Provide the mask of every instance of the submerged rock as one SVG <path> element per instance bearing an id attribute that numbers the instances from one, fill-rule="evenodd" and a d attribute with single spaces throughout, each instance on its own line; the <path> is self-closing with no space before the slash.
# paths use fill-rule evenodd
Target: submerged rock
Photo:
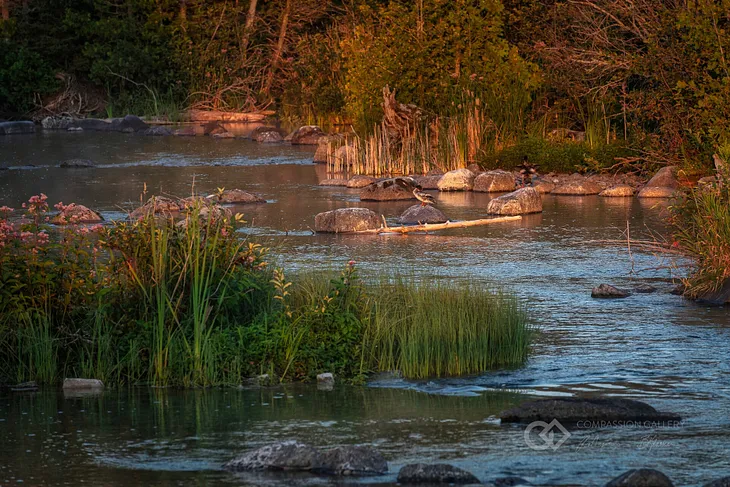
<path id="1" fill-rule="evenodd" d="M 398 483 L 411 484 L 478 484 L 481 482 L 472 473 L 454 466 L 447 464 L 419 464 L 410 464 L 403 466 L 399 472 L 397 479 Z"/>
<path id="2" fill-rule="evenodd" d="M 147 136 L 170 136 L 174 134 L 173 130 L 167 127 L 163 126 L 157 126 L 153 127 L 150 127 L 142 133 Z"/>
<path id="3" fill-rule="evenodd" d="M 625 298 L 631 295 L 629 292 L 615 287 L 607 284 L 602 284 L 592 289 L 591 298 Z"/>
<path id="4" fill-rule="evenodd" d="M 647 186 L 640 191 L 638 195 L 639 198 L 671 198 L 675 197 L 678 193 L 676 189 L 669 187 L 651 187 Z"/>
<path id="5" fill-rule="evenodd" d="M 75 224 L 100 223 L 104 220 L 101 215 L 85 206 L 72 203 L 63 208 L 57 215 L 52 218 L 51 222 L 56 225 Z"/>
<path id="6" fill-rule="evenodd" d="M 316 469 L 324 473 L 350 476 L 381 475 L 388 472 L 388 466 L 387 462 L 380 452 L 368 446 L 343 446 L 326 451 L 321 456 L 321 467 Z"/>
<path id="7" fill-rule="evenodd" d="M 24 134 L 35 133 L 35 124 L 30 121 L 11 121 L 7 122 L 0 122 L 0 135 Z"/>
<path id="8" fill-rule="evenodd" d="M 677 166 L 668 166 L 661 169 L 647 182 L 646 187 L 664 187 L 677 189 L 680 185 L 676 176 L 677 170 Z"/>
<path id="9" fill-rule="evenodd" d="M 495 487 L 506 487 L 525 486 L 529 486 L 533 484 L 523 478 L 511 476 L 513 477 L 506 477 L 498 478 L 488 483 Z"/>
<path id="10" fill-rule="evenodd" d="M 487 207 L 487 213 L 491 215 L 518 215 L 542 212 L 542 200 L 540 195 L 536 189 L 531 187 L 526 187 L 498 197 L 490 201 Z"/>
<path id="11" fill-rule="evenodd" d="M 283 141 L 283 136 L 279 129 L 275 127 L 268 126 L 256 127 L 251 133 L 250 138 L 254 141 L 260 143 L 275 143 Z"/>
<path id="12" fill-rule="evenodd" d="M 378 178 L 373 177 L 369 176 L 359 175 L 355 175 L 348 180 L 346 186 L 349 188 L 363 188 L 372 184 L 378 182 Z"/>
<path id="13" fill-rule="evenodd" d="M 64 168 L 90 168 L 95 167 L 95 163 L 93 161 L 86 159 L 69 159 L 71 160 L 66 160 L 60 163 L 59 167 Z"/>
<path id="14" fill-rule="evenodd" d="M 294 441 L 287 441 L 265 446 L 247 453 L 224 464 L 223 469 L 238 471 L 266 470 L 311 471 L 322 467 L 321 453 L 312 446 Z"/>
<path id="15" fill-rule="evenodd" d="M 468 191 L 472 190 L 476 175 L 471 171 L 465 168 L 450 171 L 442 175 L 438 183 L 438 189 L 441 191 Z"/>
<path id="16" fill-rule="evenodd" d="M 380 228 L 381 224 L 381 220 L 378 214 L 368 209 L 362 208 L 343 208 L 317 214 L 315 217 L 315 231 L 327 233 L 345 233 Z"/>
<path id="17" fill-rule="evenodd" d="M 216 133 L 211 135 L 212 138 L 221 139 L 234 139 L 235 135 L 230 132 L 223 132 L 219 133 Z"/>
<path id="18" fill-rule="evenodd" d="M 633 289 L 635 293 L 646 294 L 653 293 L 657 291 L 657 288 L 648 284 L 640 284 Z"/>
<path id="19" fill-rule="evenodd" d="M 581 178 L 568 181 L 552 190 L 552 194 L 559 195 L 574 195 L 578 196 L 585 195 L 595 195 L 600 193 L 602 189 L 599 185 L 585 178 Z"/>
<path id="20" fill-rule="evenodd" d="M 630 470 L 608 482 L 604 487 L 673 487 L 672 481 L 664 474 L 658 470 L 642 468 Z"/>
<path id="21" fill-rule="evenodd" d="M 313 125 L 309 125 L 307 126 L 303 126 L 294 131 L 288 138 L 292 145 L 317 145 L 320 138 L 326 136 L 326 135 L 319 126 Z"/>
<path id="22" fill-rule="evenodd" d="M 634 187 L 627 185 L 618 185 L 604 190 L 599 193 L 599 196 L 606 197 L 632 197 L 635 193 Z"/>
<path id="23" fill-rule="evenodd" d="M 239 189 L 231 189 L 229 190 L 225 190 L 219 194 L 211 195 L 209 198 L 220 204 L 253 204 L 266 203 L 266 200 L 258 195 Z"/>
<path id="24" fill-rule="evenodd" d="M 724 477 L 710 482 L 705 484 L 703 487 L 730 487 L 730 476 L 726 477 Z"/>
<path id="25" fill-rule="evenodd" d="M 104 385 L 102 381 L 97 379 L 69 378 L 65 379 L 62 387 L 64 391 L 92 390 L 100 390 L 104 389 Z"/>
<path id="26" fill-rule="evenodd" d="M 405 200 L 416 199 L 412 192 L 396 184 L 392 178 L 379 181 L 367 186 L 361 191 L 360 198 L 361 201 L 384 201 Z"/>
<path id="27" fill-rule="evenodd" d="M 474 180 L 473 191 L 480 192 L 510 192 L 515 190 L 515 179 L 513 174 L 509 172 L 501 170 L 497 170 L 493 171 L 490 171 L 479 174 Z"/>
<path id="28" fill-rule="evenodd" d="M 671 413 L 660 412 L 648 404 L 634 400 L 619 398 L 551 398 L 524 402 L 520 405 L 500 413 L 501 423 L 529 423 L 535 421 L 543 421 L 550 422 L 556 419 L 564 425 L 585 421 L 650 421 L 677 422 L 681 420 L 681 416 Z"/>
<path id="29" fill-rule="evenodd" d="M 431 205 L 423 206 L 419 204 L 410 207 L 404 211 L 398 219 L 398 223 L 405 224 L 443 223 L 449 221 L 442 211 Z"/>

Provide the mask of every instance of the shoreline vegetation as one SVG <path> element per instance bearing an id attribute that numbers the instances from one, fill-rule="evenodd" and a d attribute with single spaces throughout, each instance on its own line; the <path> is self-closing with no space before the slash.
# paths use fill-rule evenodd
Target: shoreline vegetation
<path id="1" fill-rule="evenodd" d="M 44 194 L 29 198 L 21 218 L 12 218 L 13 209 L 0 207 L 0 381 L 54 384 L 69 376 L 99 379 L 110 385 L 137 384 L 194 387 L 238 385 L 266 373 L 272 381 L 310 380 L 325 371 L 345 380 L 359 382 L 375 371 L 394 371 L 410 378 L 472 374 L 496 368 L 518 366 L 526 360 L 533 330 L 524 307 L 513 295 L 475 283 L 459 285 L 426 282 L 407 276 L 379 276 L 370 280 L 361 279 L 355 262 L 350 262 L 340 274 L 314 273 L 290 276 L 268 264 L 266 249 L 234 231 L 243 218 L 201 197 L 186 198 L 186 209 L 175 219 L 168 213 L 156 213 L 154 204 L 135 219 L 103 225 L 85 225 L 71 217 L 66 225 L 50 228 L 49 205 Z M 62 212 L 73 205 L 57 205 Z"/>

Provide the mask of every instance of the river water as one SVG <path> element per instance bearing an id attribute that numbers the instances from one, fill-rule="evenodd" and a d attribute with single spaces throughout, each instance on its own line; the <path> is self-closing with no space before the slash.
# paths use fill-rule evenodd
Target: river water
<path id="1" fill-rule="evenodd" d="M 633 238 L 666 234 L 661 222 L 667 203 L 594 197 L 544 197 L 544 212 L 516 222 L 425 235 L 389 236 L 314 235 L 311 230 L 316 212 L 347 206 L 365 206 L 393 221 L 411 202 L 360 203 L 357 190 L 316 185 L 325 176 L 323 167 L 310 164 L 313 149 L 201 137 L 145 137 L 122 134 L 42 133 L 0 138 L 0 182 L 0 205 L 15 207 L 32 195 L 44 191 L 52 202 L 76 202 L 99 210 L 108 219 L 120 218 L 139 201 L 146 185 L 149 194 L 189 195 L 192 188 L 205 194 L 219 187 L 247 189 L 261 194 L 269 204 L 239 207 L 249 224 L 241 231 L 272 246 L 274 258 L 286 269 L 339 268 L 353 258 L 365 276 L 398 272 L 426 279 L 477 280 L 516 292 L 524 300 L 540 331 L 527 364 L 522 368 L 460 378 L 418 381 L 376 376 L 368 387 L 339 386 L 332 392 L 298 384 L 270 389 L 192 391 L 137 389 L 107 392 L 97 397 L 66 397 L 50 389 L 34 395 L 0 395 L 0 485 L 55 485 L 257 485 L 322 484 L 321 478 L 235 475 L 220 470 L 220 464 L 238 453 L 276 440 L 296 439 L 322 446 L 368 444 L 377 447 L 389 460 L 392 474 L 363 482 L 394 482 L 399 466 L 413 461 L 445 461 L 466 468 L 484 481 L 517 475 L 534 483 L 600 485 L 629 468 L 648 467 L 664 470 L 678 485 L 697 485 L 730 474 L 730 352 L 730 319 L 725 309 L 701 307 L 670 294 L 671 278 L 681 275 L 684 263 L 618 246 L 600 245 L 594 241 L 625 238 L 627 224 Z M 679 427 L 577 429 L 560 448 L 537 451 L 526 446 L 523 427 L 500 426 L 496 417 L 501 410 L 534 396 L 583 396 L 610 395 L 644 400 L 659 409 L 679 413 L 685 419 Z M 435 194 L 437 205 L 453 220 L 481 218 L 491 196 L 471 193 Z M 590 299 L 590 289 L 603 282 L 629 287 L 645 282 L 660 288 L 657 293 L 607 301 Z M 98 166 L 91 169 L 60 169 L 58 163 L 71 158 L 92 159 Z"/>

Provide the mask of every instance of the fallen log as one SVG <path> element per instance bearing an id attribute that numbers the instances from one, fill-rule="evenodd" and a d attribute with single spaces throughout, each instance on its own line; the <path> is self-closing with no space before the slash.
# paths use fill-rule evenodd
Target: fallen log
<path id="1" fill-rule="evenodd" d="M 487 225 L 487 224 L 521 220 L 522 216 L 505 216 L 486 219 L 473 220 L 441 223 L 435 224 L 405 225 L 407 226 L 388 227 L 386 223 L 382 227 L 375 229 L 363 230 L 352 233 L 363 234 L 401 233 L 402 234 L 414 232 L 429 232 L 439 230 Z"/>
<path id="2" fill-rule="evenodd" d="M 266 117 L 276 113 L 272 111 L 250 112 L 226 112 L 218 111 L 196 110 L 190 110 L 181 114 L 182 120 L 189 122 L 208 122 L 212 121 L 227 122 L 237 122 L 246 123 L 263 121 Z"/>

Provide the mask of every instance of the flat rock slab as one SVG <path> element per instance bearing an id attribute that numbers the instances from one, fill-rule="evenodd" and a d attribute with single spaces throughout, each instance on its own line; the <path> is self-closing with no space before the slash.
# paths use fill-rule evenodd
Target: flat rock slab
<path id="1" fill-rule="evenodd" d="M 412 192 L 396 184 L 394 177 L 376 182 L 363 188 L 360 194 L 360 201 L 394 201 L 416 199 Z"/>
<path id="2" fill-rule="evenodd" d="M 653 422 L 664 421 L 678 422 L 682 419 L 678 414 L 660 412 L 648 404 L 634 400 L 619 398 L 553 398 L 523 402 L 518 406 L 502 412 L 500 416 L 502 423 L 530 423 L 534 421 L 543 421 L 550 422 L 555 419 L 564 425 L 577 423 L 581 421 L 649 421 Z"/>
<path id="3" fill-rule="evenodd" d="M 602 284 L 592 289 L 591 298 L 601 298 L 608 299 L 625 298 L 630 296 L 630 292 L 615 287 L 607 284 Z"/>
<path id="4" fill-rule="evenodd" d="M 63 390 L 66 391 L 93 390 L 100 390 L 104 389 L 103 381 L 96 379 L 70 378 L 66 378 L 63 383 Z"/>
<path id="5" fill-rule="evenodd" d="M 601 187 L 595 183 L 586 179 L 578 180 L 569 181 L 553 189 L 552 194 L 557 195 L 581 196 L 586 195 L 596 195 L 603 191 Z"/>
<path id="6" fill-rule="evenodd" d="M 473 185 L 473 191 L 478 192 L 510 192 L 515 190 L 515 178 L 513 174 L 509 172 L 501 170 L 495 170 L 493 171 L 488 171 L 480 174 L 475 177 Z"/>
<path id="7" fill-rule="evenodd" d="M 381 220 L 378 214 L 366 208 L 344 208 L 316 214 L 315 218 L 315 231 L 327 233 L 347 233 L 380 228 L 381 224 Z"/>
<path id="8" fill-rule="evenodd" d="M 405 210 L 398 219 L 398 223 L 405 224 L 444 223 L 448 220 L 444 213 L 440 210 L 431 205 L 423 206 L 419 204 L 418 205 L 414 205 Z"/>
<path id="9" fill-rule="evenodd" d="M 673 487 L 674 485 L 670 479 L 663 473 L 657 470 L 643 468 L 630 470 L 608 482 L 604 487 Z"/>
<path id="10" fill-rule="evenodd" d="M 448 464 L 426 464 L 419 463 L 415 464 L 408 464 L 402 467 L 397 478 L 398 483 L 405 484 L 458 484 L 462 485 L 469 484 L 480 484 L 479 479 L 470 472 Z"/>
<path id="11" fill-rule="evenodd" d="M 0 135 L 24 134 L 35 133 L 35 124 L 30 121 L 12 121 L 8 122 L 0 122 Z"/>
<path id="12" fill-rule="evenodd" d="M 161 126 L 152 127 L 147 129 L 143 131 L 143 134 L 147 136 L 171 136 L 174 134 L 173 130 L 167 127 Z"/>
<path id="13" fill-rule="evenodd" d="M 379 451 L 367 446 L 344 446 L 329 450 L 323 453 L 321 457 L 321 466 L 318 470 L 326 474 L 353 476 L 380 475 L 388 472 L 388 463 Z"/>
<path id="14" fill-rule="evenodd" d="M 272 470 L 301 471 L 312 471 L 322 467 L 321 452 L 312 446 L 294 441 L 287 441 L 265 446 L 247 453 L 224 464 L 223 468 L 228 470 L 239 471 Z"/>
<path id="15" fill-rule="evenodd" d="M 526 187 L 498 197 L 489 202 L 487 208 L 487 213 L 491 215 L 518 215 L 543 212 L 542 199 L 536 188 Z"/>
<path id="16" fill-rule="evenodd" d="M 676 189 L 669 187 L 665 187 L 647 186 L 640 191 L 638 195 L 639 198 L 672 198 L 677 196 L 678 192 Z"/>
<path id="17" fill-rule="evenodd" d="M 333 178 L 335 179 L 326 179 L 319 182 L 319 186 L 328 186 L 347 187 L 348 185 L 348 181 L 349 180 L 345 179 Z"/>
<path id="18" fill-rule="evenodd" d="M 473 188 L 474 180 L 476 176 L 473 172 L 465 168 L 453 170 L 446 173 L 441 177 L 438 183 L 438 189 L 441 191 L 471 191 Z"/>
<path id="19" fill-rule="evenodd" d="M 361 175 L 357 175 L 350 178 L 347 182 L 346 186 L 349 188 L 363 188 L 379 181 L 379 179 L 374 177 Z"/>
<path id="20" fill-rule="evenodd" d="M 618 185 L 604 190 L 599 193 L 599 196 L 606 197 L 632 197 L 635 193 L 635 188 L 631 186 L 627 185 Z"/>

